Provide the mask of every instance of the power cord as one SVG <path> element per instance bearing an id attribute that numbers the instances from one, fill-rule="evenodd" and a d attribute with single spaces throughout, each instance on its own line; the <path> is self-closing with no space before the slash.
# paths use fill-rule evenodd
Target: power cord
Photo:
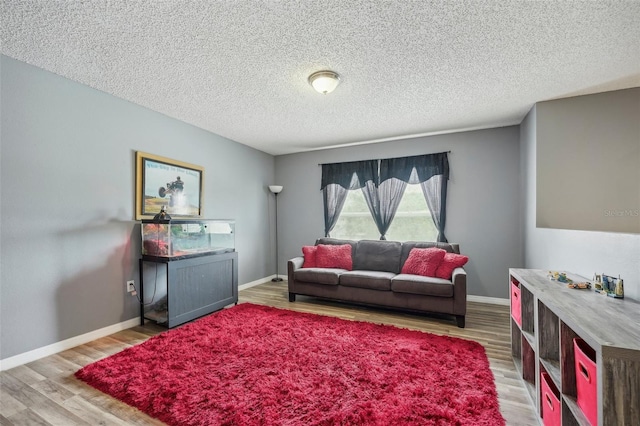
<path id="1" fill-rule="evenodd" d="M 146 303 L 142 300 L 141 300 L 135 287 L 135 283 L 133 284 L 134 288 L 134 294 L 140 304 L 144 306 L 148 306 L 154 304 L 157 289 L 158 267 L 158 263 L 154 261 L 155 265 L 155 271 L 154 288 L 152 297 L 150 302 Z M 171 217 L 166 211 L 166 207 L 167 206 L 163 205 L 160 212 L 155 215 L 153 219 L 157 226 L 156 229 L 156 241 L 159 241 L 160 220 L 164 220 L 171 221 Z M 140 274 L 144 274 L 143 270 Z"/>

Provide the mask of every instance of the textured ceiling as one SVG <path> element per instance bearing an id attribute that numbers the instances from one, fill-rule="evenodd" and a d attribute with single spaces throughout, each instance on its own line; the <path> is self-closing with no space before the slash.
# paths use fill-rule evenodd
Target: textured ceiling
<path id="1" fill-rule="evenodd" d="M 274 155 L 333 146 L 443 132 L 518 124 L 536 101 L 640 85 L 640 1 L 421 1 L 351 0 L 247 1 L 2 0 L 2 53 Z M 316 94 L 306 81 L 308 74 L 328 68 L 341 74 L 342 84 L 330 95 Z"/>

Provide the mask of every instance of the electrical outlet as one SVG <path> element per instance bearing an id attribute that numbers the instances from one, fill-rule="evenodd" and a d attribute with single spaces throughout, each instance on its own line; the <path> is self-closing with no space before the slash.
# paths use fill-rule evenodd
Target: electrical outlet
<path id="1" fill-rule="evenodd" d="M 128 293 L 131 293 L 136 291 L 135 288 L 135 281 L 133 280 L 131 280 L 126 282 L 126 289 Z"/>

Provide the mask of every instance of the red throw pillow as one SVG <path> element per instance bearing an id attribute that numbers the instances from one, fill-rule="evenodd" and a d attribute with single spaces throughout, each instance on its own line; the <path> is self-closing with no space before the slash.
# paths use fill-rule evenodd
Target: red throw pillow
<path id="1" fill-rule="evenodd" d="M 403 265 L 401 273 L 432 277 L 436 277 L 436 271 L 445 256 L 446 251 L 438 248 L 412 248 L 407 259 Z"/>
<path id="2" fill-rule="evenodd" d="M 352 270 L 352 248 L 350 244 L 340 245 L 326 245 L 320 244 L 317 245 L 316 258 L 316 266 L 322 268 L 337 268 L 349 270 Z"/>
<path id="3" fill-rule="evenodd" d="M 317 267 L 316 252 L 317 254 L 317 246 L 303 246 L 302 251 L 304 258 L 303 268 L 313 268 Z"/>
<path id="4" fill-rule="evenodd" d="M 436 271 L 436 277 L 449 280 L 452 278 L 452 273 L 455 268 L 464 266 L 468 262 L 469 258 L 466 256 L 453 253 L 446 253 L 443 260 L 439 266 Z"/>

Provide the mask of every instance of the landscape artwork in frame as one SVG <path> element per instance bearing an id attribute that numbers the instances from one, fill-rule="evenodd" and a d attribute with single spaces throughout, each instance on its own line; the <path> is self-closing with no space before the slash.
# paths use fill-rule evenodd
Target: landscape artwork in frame
<path id="1" fill-rule="evenodd" d="M 204 176 L 204 169 L 199 166 L 143 152 L 136 152 L 136 220 L 153 218 L 164 207 L 169 215 L 176 218 L 197 218 L 202 216 L 202 200 Z"/>

